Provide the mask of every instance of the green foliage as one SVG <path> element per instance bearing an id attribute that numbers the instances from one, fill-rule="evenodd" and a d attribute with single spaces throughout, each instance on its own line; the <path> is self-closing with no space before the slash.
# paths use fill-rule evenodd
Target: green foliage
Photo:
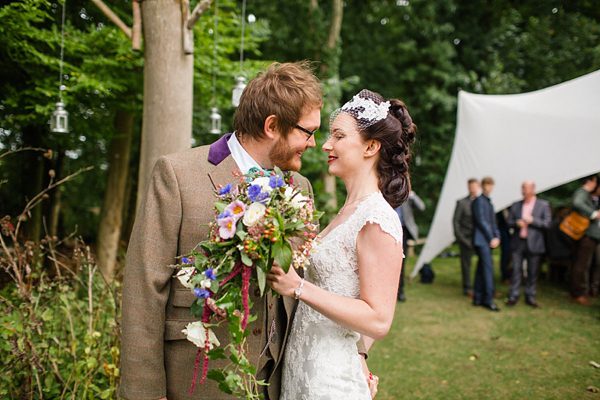
<path id="1" fill-rule="evenodd" d="M 42 266 L 44 259 L 60 257 L 58 252 L 50 250 L 57 244 L 49 240 L 38 249 L 29 244 L 14 243 L 16 253 L 27 266 L 23 285 L 16 282 L 6 285 L 0 291 L 0 296 L 5 311 L 0 316 L 0 353 L 4 366 L 0 379 L 0 397 L 9 399 L 28 398 L 60 398 L 64 396 L 83 399 L 116 398 L 116 391 L 119 380 L 119 344 L 117 284 L 106 284 L 99 275 L 87 248 L 79 240 L 75 244 L 73 259 L 62 259 L 68 266 L 59 266 L 60 260 L 56 265 L 56 273 L 72 273 L 73 275 L 56 275 L 45 271 Z M 0 260 L 6 271 L 15 273 L 9 256 L 2 252 Z"/>

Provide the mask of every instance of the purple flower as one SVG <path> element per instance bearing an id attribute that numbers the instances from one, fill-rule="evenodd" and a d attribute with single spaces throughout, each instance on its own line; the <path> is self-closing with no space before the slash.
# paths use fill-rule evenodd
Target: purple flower
<path id="1" fill-rule="evenodd" d="M 194 288 L 194 295 L 199 298 L 205 298 L 203 299 L 210 297 L 210 291 L 205 289 L 198 288 Z"/>
<path id="2" fill-rule="evenodd" d="M 219 194 L 220 195 L 224 195 L 230 192 L 232 188 L 232 184 L 227 184 L 226 186 L 220 189 Z"/>
<path id="3" fill-rule="evenodd" d="M 216 277 L 214 273 L 212 268 L 208 268 L 204 273 L 207 278 L 211 280 L 216 280 Z"/>
<path id="4" fill-rule="evenodd" d="M 234 200 L 225 208 L 225 212 L 228 212 L 234 219 L 236 221 L 243 216 L 245 212 L 247 207 L 246 206 L 242 201 L 238 200 Z"/>
<path id="5" fill-rule="evenodd" d="M 236 220 L 231 216 L 227 217 L 219 218 L 218 217 L 217 222 L 219 226 L 219 236 L 223 239 L 230 239 L 235 235 L 236 231 Z"/>
<path id="6" fill-rule="evenodd" d="M 226 208 L 224 211 L 217 216 L 217 220 L 219 220 L 225 218 L 232 217 L 233 214 L 228 210 Z"/>
<path id="7" fill-rule="evenodd" d="M 274 189 L 280 187 L 284 185 L 283 178 L 281 175 L 277 174 L 271 176 L 269 182 L 269 186 Z"/>
<path id="8" fill-rule="evenodd" d="M 261 192 L 261 187 L 258 185 L 250 185 L 250 187 L 248 189 L 248 195 L 249 199 L 253 202 L 259 201 L 258 198 Z"/>

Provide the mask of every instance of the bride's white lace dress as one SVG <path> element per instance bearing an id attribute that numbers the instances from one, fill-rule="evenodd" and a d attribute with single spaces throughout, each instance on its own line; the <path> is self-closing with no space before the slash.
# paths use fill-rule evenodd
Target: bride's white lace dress
<path id="1" fill-rule="evenodd" d="M 285 350 L 281 399 L 324 400 L 372 399 L 363 373 L 356 344 L 359 337 L 358 333 L 339 325 L 300 301 Z M 397 243 L 402 241 L 402 228 L 397 214 L 385 200 L 380 192 L 375 192 L 359 204 L 354 212 L 346 221 L 329 232 L 315 247 L 311 260 L 311 266 L 306 270 L 305 279 L 332 293 L 345 297 L 360 298 L 360 293 L 356 248 L 356 241 L 359 231 L 368 223 L 377 223 L 383 231 L 393 236 Z"/>

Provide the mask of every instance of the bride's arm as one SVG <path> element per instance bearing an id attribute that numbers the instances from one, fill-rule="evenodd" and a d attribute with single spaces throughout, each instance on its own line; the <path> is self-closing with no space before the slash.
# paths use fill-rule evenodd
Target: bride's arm
<path id="1" fill-rule="evenodd" d="M 402 262 L 402 243 L 397 243 L 393 237 L 381 230 L 378 224 L 369 223 L 360 231 L 357 240 L 358 271 L 360 280 L 360 299 L 354 299 L 336 295 L 307 282 L 303 286 L 302 292 L 299 298 L 311 307 L 337 323 L 345 327 L 377 340 L 383 338 L 388 332 L 392 322 L 396 303 L 396 299 Z M 270 286 L 279 293 L 287 296 L 294 297 L 294 292 L 300 285 L 301 279 L 292 267 L 286 275 L 280 267 L 274 266 L 267 278 Z"/>

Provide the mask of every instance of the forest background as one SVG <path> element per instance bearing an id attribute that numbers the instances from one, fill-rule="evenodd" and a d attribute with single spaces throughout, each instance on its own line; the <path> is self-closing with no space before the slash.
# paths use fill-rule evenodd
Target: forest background
<path id="1" fill-rule="evenodd" d="M 139 188 L 144 110 L 144 79 L 146 47 L 143 39 L 139 51 L 133 50 L 130 38 L 98 6 L 99 0 L 67 0 L 66 7 L 62 96 L 69 114 L 70 133 L 50 133 L 48 122 L 58 98 L 62 1 L 42 0 L 1 1 L 0 12 L 0 216 L 7 216 L 2 227 L 7 246 L 2 249 L 1 306 L 22 312 L 9 314 L 0 333 L 7 340 L 3 350 L 13 357 L 7 365 L 29 365 L 20 376 L 30 383 L 19 386 L 13 375 L 12 391 L 42 389 L 44 376 L 60 376 L 55 392 L 95 391 L 88 378 L 102 369 L 107 382 L 97 387 L 106 396 L 114 395 L 118 374 L 118 288 L 127 242 L 132 228 Z M 343 185 L 326 173 L 326 154 L 319 149 L 327 134 L 329 113 L 364 87 L 388 96 L 403 99 L 419 129 L 411 169 L 413 188 L 426 203 L 427 209 L 418 216 L 422 236 L 426 235 L 444 178 L 454 139 L 458 90 L 486 94 L 515 94 L 541 89 L 600 69 L 600 9 L 594 0 L 490 0 L 323 0 L 289 1 L 247 0 L 244 28 L 244 62 L 240 65 L 242 1 L 222 0 L 212 2 L 193 27 L 193 96 L 190 146 L 212 143 L 219 136 L 210 134 L 210 107 L 219 107 L 223 133 L 230 131 L 235 110 L 231 105 L 231 91 L 239 74 L 249 79 L 271 61 L 314 60 L 317 73 L 324 84 L 325 98 L 322 126 L 317 135 L 317 147 L 304 153 L 302 173 L 313 182 L 318 208 L 326 210 L 325 223 L 344 199 Z M 36 364 L 29 356 L 51 355 L 53 343 L 40 347 L 36 339 L 20 333 L 40 331 L 40 324 L 53 322 L 58 333 L 62 323 L 35 307 L 36 302 L 77 303 L 85 323 L 81 333 L 71 319 L 70 334 L 60 348 L 70 348 L 74 372 L 65 373 L 67 362 L 54 353 L 55 366 Z M 97 273 L 95 251 L 105 236 L 116 237 L 112 268 L 100 267 L 117 281 L 92 283 Z M 133 26 L 132 11 L 140 2 L 129 0 L 108 0 L 104 2 L 126 26 Z M 567 205 L 576 182 L 542 194 L 555 205 Z M 34 285 L 57 284 L 62 269 L 75 265 L 74 285 L 59 281 L 62 289 L 53 292 Z M 14 286 L 15 276 L 10 274 L 11 254 L 23 254 L 23 279 Z M 94 167 L 45 192 L 39 203 L 23 212 L 26 204 L 56 182 L 87 167 Z M 102 338 L 94 335 L 104 323 L 112 330 L 107 353 L 100 350 Z M 174 121 L 162 120 L 166 140 L 178 134 L 168 128 Z M 192 9 L 201 1 L 177 0 L 178 5 Z M 19 228 L 11 245 L 9 230 Z M 144 25 L 144 34 L 160 26 Z M 68 254 L 61 262 L 53 251 Z M 89 305 L 98 300 L 103 312 Z M 485 171 L 473 171 L 473 177 L 481 178 Z M 38 320 L 26 322 L 35 313 L 41 313 Z M 99 353 L 93 362 L 89 361 L 95 348 Z M 14 300 L 21 295 L 28 307 Z"/>

